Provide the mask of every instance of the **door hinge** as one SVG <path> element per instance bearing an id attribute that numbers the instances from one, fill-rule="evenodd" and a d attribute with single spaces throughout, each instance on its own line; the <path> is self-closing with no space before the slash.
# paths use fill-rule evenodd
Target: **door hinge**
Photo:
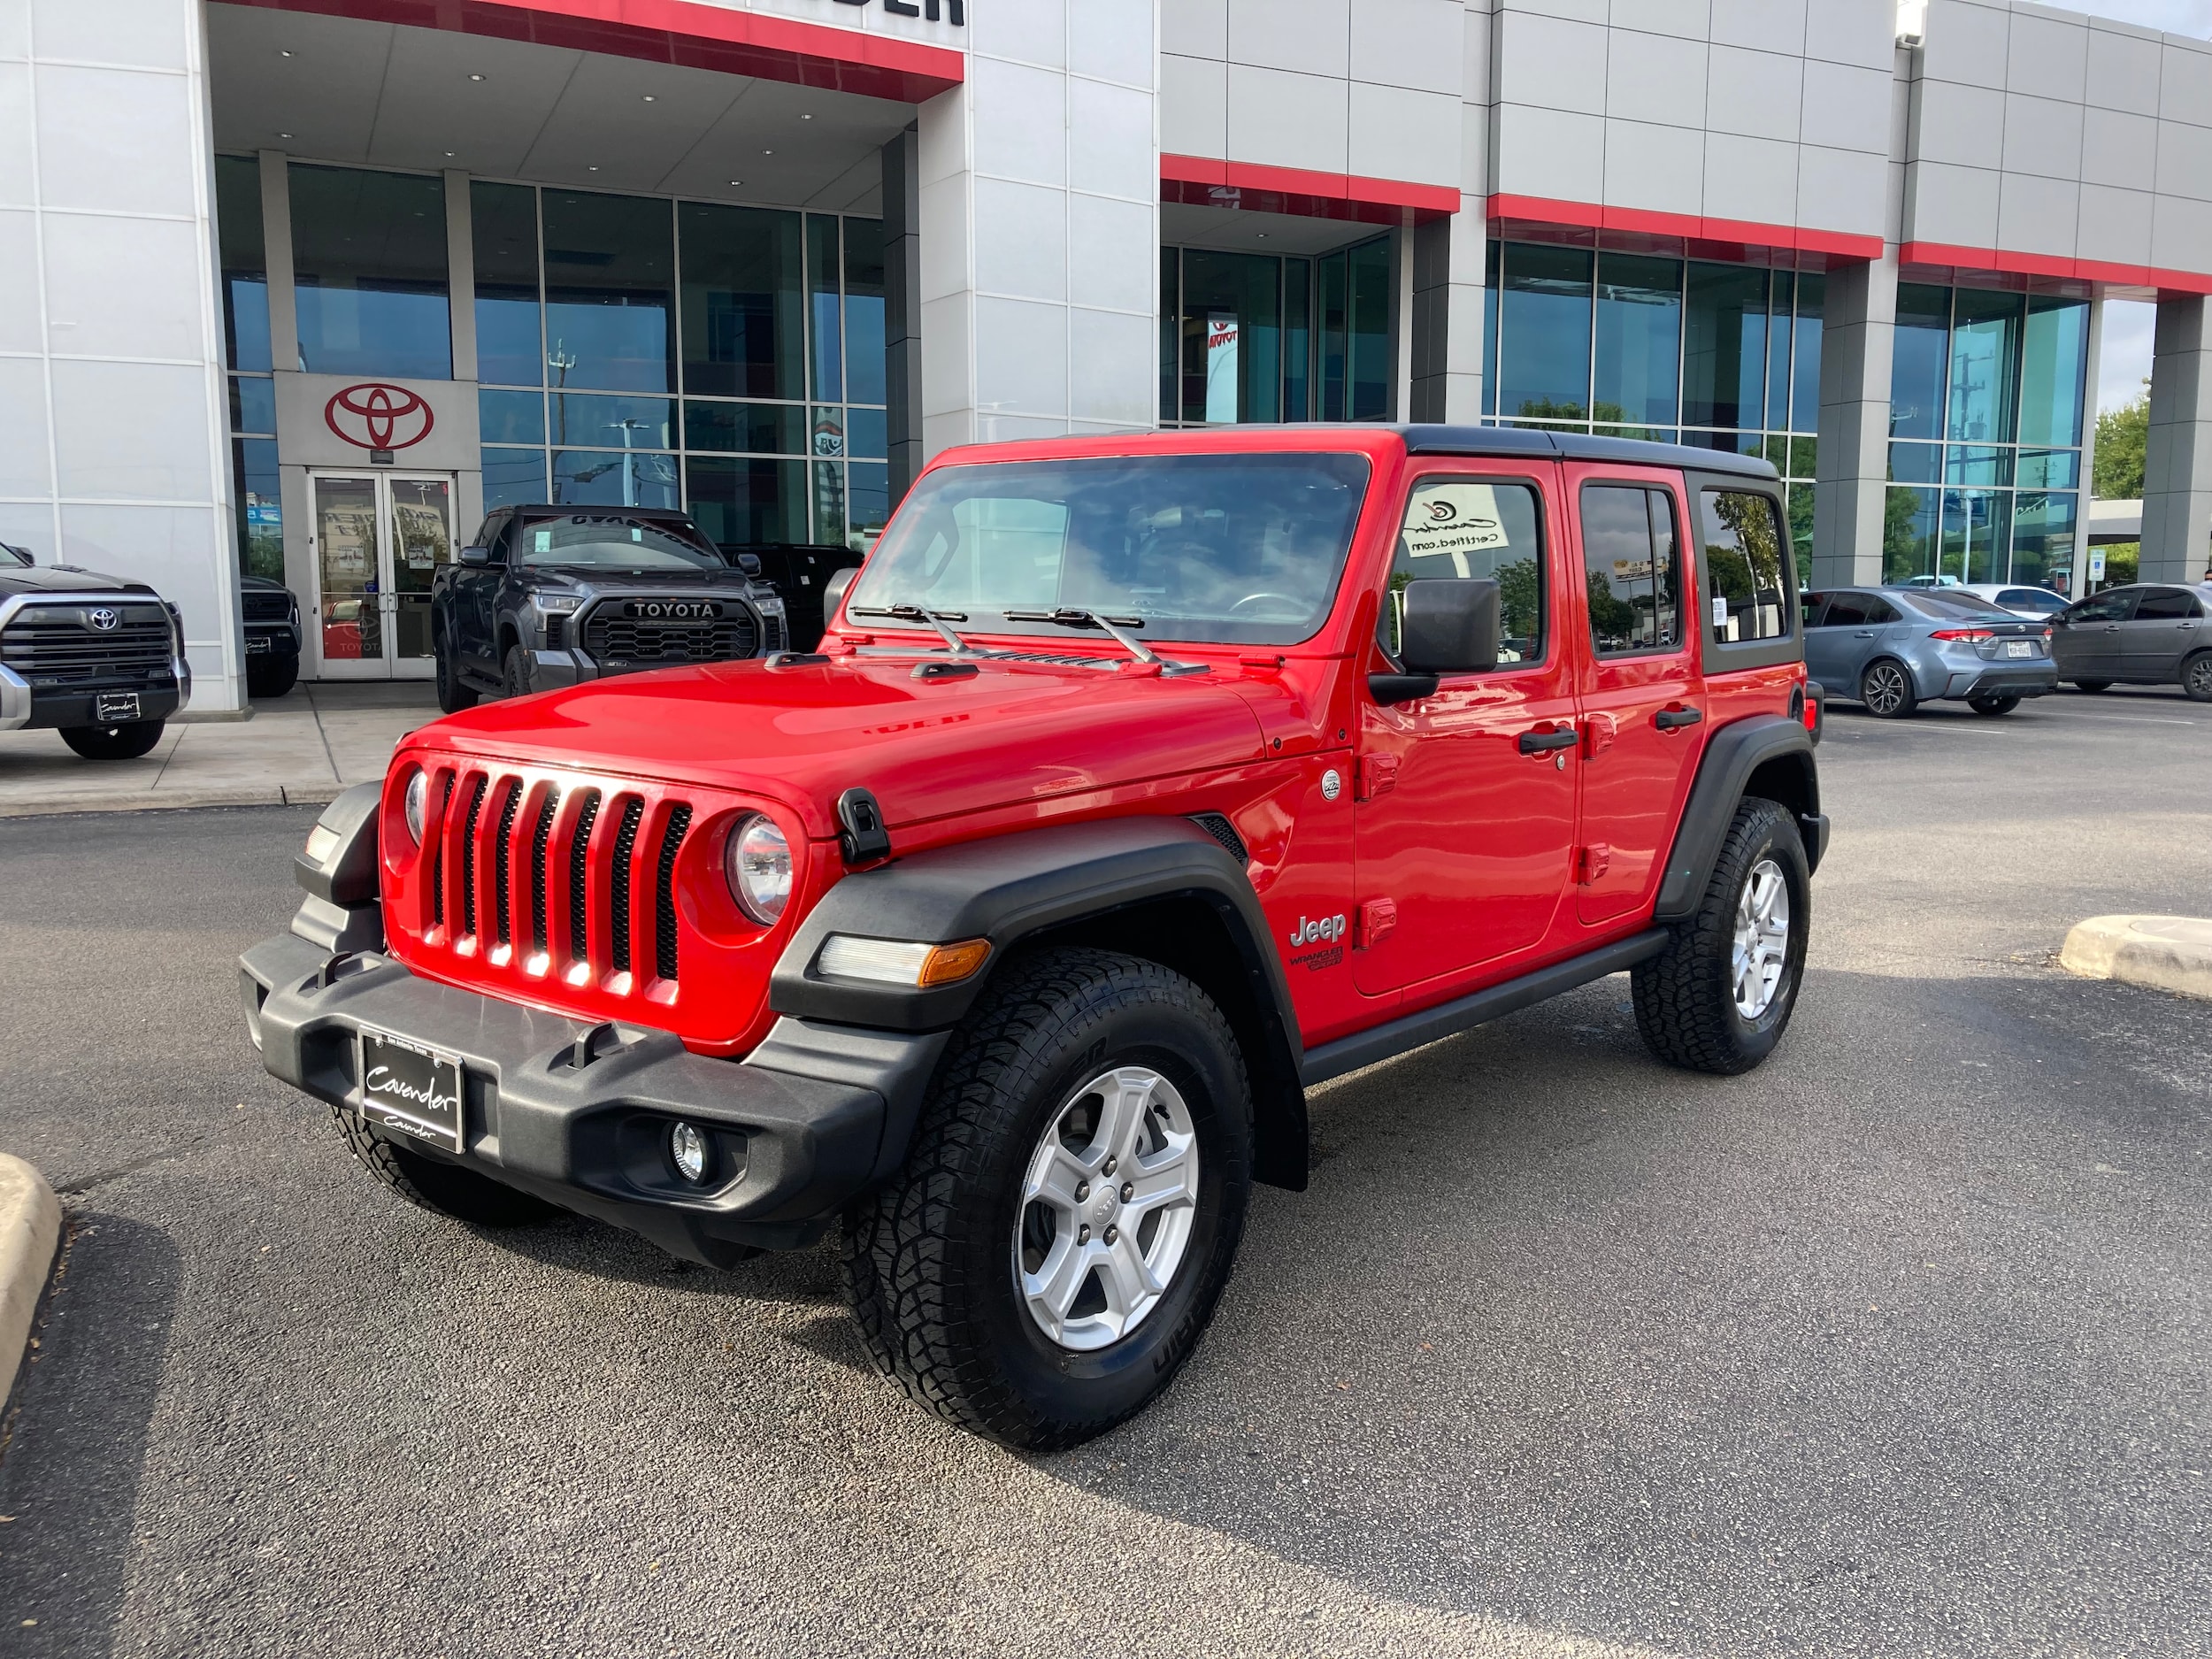
<path id="1" fill-rule="evenodd" d="M 1361 756 L 1357 767 L 1358 787 L 1357 798 L 1362 801 L 1371 801 L 1391 791 L 1395 785 L 1401 758 L 1395 754 L 1378 753 Z"/>
<path id="2" fill-rule="evenodd" d="M 1609 868 L 1611 849 L 1606 843 L 1592 843 L 1578 849 L 1575 879 L 1578 885 L 1591 885 L 1602 879 Z"/>
<path id="3" fill-rule="evenodd" d="M 1594 757 L 1611 747 L 1617 732 L 1617 721 L 1611 713 L 1598 712 L 1586 715 L 1585 726 L 1585 750 L 1586 757 Z"/>
<path id="4" fill-rule="evenodd" d="M 1388 937 L 1394 930 L 1397 920 L 1397 908 L 1394 899 L 1386 897 L 1363 901 L 1358 910 L 1354 946 L 1357 949 L 1371 949 Z"/>

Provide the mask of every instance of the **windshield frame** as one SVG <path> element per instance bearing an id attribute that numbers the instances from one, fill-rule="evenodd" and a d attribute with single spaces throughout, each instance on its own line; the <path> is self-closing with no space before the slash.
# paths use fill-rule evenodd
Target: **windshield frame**
<path id="1" fill-rule="evenodd" d="M 1335 566 L 1313 594 L 1313 609 L 1304 617 L 1233 624 L 1226 616 L 1156 611 L 1102 594 L 1066 595 L 1064 565 L 1055 573 L 1056 597 L 1041 601 L 1009 594 L 1002 610 L 935 598 L 930 604 L 968 637 L 985 635 L 1052 643 L 1057 655 L 1123 656 L 1121 649 L 1101 629 L 1020 614 L 1056 610 L 1090 611 L 1133 633 L 1148 648 L 1282 650 L 1309 645 L 1328 630 L 1345 600 L 1347 580 L 1363 545 L 1386 469 L 1370 447 L 1293 441 L 1263 445 L 1193 445 L 1188 448 L 961 456 L 930 467 L 918 478 L 857 575 L 840 608 L 841 626 L 856 630 L 932 632 L 928 623 L 882 615 L 883 606 L 922 603 L 903 587 L 892 587 L 892 562 L 904 557 L 908 537 L 936 532 L 918 527 L 941 503 L 935 494 L 959 474 L 1003 473 L 1007 469 L 1146 469 L 1192 465 L 1284 470 L 1319 465 L 1341 472 L 1340 486 L 1348 491 L 1339 546 L 1328 554 Z M 982 488 L 953 503 L 991 495 Z M 1011 490 L 997 499 L 1024 499 Z M 1064 554 L 1069 530 L 1061 531 Z"/>

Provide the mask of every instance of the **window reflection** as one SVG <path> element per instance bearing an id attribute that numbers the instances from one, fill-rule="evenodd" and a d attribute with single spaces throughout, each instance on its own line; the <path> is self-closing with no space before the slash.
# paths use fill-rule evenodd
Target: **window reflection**
<path id="1" fill-rule="evenodd" d="M 1509 243 L 1504 250 L 1500 302 L 1499 412 L 1520 419 L 1587 419 L 1590 367 L 1592 255 L 1580 250 Z"/>
<path id="2" fill-rule="evenodd" d="M 258 162 L 254 157 L 221 156 L 214 161 L 223 287 L 227 367 L 236 371 L 267 372 L 272 368 L 268 326 L 267 279 Z"/>
<path id="3" fill-rule="evenodd" d="M 844 315 L 846 340 L 846 397 L 855 403 L 874 404 L 887 403 L 885 296 L 886 271 L 881 221 L 849 218 L 843 219 L 845 291 Z"/>
<path id="4" fill-rule="evenodd" d="M 528 187 L 475 181 L 471 186 L 478 379 L 485 384 L 539 386 L 545 378 L 545 350 L 541 331 L 536 191 Z"/>
<path id="5" fill-rule="evenodd" d="M 300 369 L 311 373 L 432 379 L 449 378 L 451 366 L 443 181 L 440 177 L 297 165 L 288 167 Z"/>
<path id="6" fill-rule="evenodd" d="M 2005 443 L 2014 440 L 2018 366 L 2024 301 L 2019 295 L 1956 289 L 1951 334 L 1948 438 L 1977 443 Z"/>
<path id="7" fill-rule="evenodd" d="M 805 396 L 803 365 L 804 317 L 801 296 L 801 216 L 796 213 L 686 203 L 680 208 L 684 253 L 684 371 L 686 389 L 694 394 L 795 399 Z"/>
<path id="8" fill-rule="evenodd" d="M 557 504 L 600 504 L 676 508 L 680 505 L 674 457 L 618 451 L 556 451 L 552 455 L 553 501 Z"/>
<path id="9" fill-rule="evenodd" d="M 673 262 L 669 201 L 548 189 L 542 192 L 546 355 L 552 386 L 663 393 L 675 388 L 672 329 Z"/>
<path id="10" fill-rule="evenodd" d="M 1594 418 L 1616 428 L 1616 436 L 1651 436 L 1650 429 L 1671 427 L 1677 419 L 1678 355 L 1681 348 L 1682 270 L 1679 261 L 1609 254 L 1599 257 L 1596 297 Z"/>
<path id="11" fill-rule="evenodd" d="M 723 547 L 808 541 L 807 462 L 691 455 L 685 466 L 689 511 L 709 538 Z"/>

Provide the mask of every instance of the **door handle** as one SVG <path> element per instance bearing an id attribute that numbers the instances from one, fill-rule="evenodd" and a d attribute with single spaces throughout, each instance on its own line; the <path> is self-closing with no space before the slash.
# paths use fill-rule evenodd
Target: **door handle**
<path id="1" fill-rule="evenodd" d="M 1854 637 L 1861 639 L 1870 639 L 1876 637 L 1873 630 L 1862 630 L 1855 632 Z"/>
<path id="2" fill-rule="evenodd" d="M 1530 730 L 1520 733 L 1517 740 L 1518 751 L 1525 756 L 1563 750 L 1576 747 L 1579 740 L 1576 732 L 1571 726 L 1549 730 Z"/>
<path id="3" fill-rule="evenodd" d="M 1661 732 L 1669 732 L 1689 726 L 1700 722 L 1703 717 L 1701 710 L 1686 707 L 1671 707 L 1659 710 L 1654 714 L 1654 725 Z"/>

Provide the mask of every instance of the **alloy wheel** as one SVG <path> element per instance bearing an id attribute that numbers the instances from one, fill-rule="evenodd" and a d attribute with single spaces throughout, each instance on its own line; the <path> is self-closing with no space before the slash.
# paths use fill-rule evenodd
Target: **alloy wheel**
<path id="1" fill-rule="evenodd" d="M 1754 867 L 1740 895 L 1732 956 L 1733 994 L 1738 1012 L 1747 1022 L 1763 1018 L 1776 999 L 1786 970 L 1790 933 L 1790 903 L 1787 882 L 1777 861 L 1765 857 Z"/>
<path id="2" fill-rule="evenodd" d="M 1080 1086 L 1052 1117 L 1027 1166 L 1011 1243 L 1017 1294 L 1038 1328 L 1053 1344 L 1079 1352 L 1103 1348 L 1131 1333 L 1158 1306 L 1183 1263 L 1191 1237 L 1200 1183 L 1197 1137 L 1189 1106 L 1168 1079 L 1145 1066 L 1114 1067 Z"/>
<path id="3" fill-rule="evenodd" d="M 1877 663 L 1866 672 L 1862 688 L 1865 703 L 1870 710 L 1879 716 L 1894 714 L 1902 705 L 1907 693 L 1903 671 L 1893 663 Z"/>
<path id="4" fill-rule="evenodd" d="M 2185 667 L 2184 689 L 2193 700 L 2212 702 L 2212 653 L 2205 653 L 2193 659 Z"/>

